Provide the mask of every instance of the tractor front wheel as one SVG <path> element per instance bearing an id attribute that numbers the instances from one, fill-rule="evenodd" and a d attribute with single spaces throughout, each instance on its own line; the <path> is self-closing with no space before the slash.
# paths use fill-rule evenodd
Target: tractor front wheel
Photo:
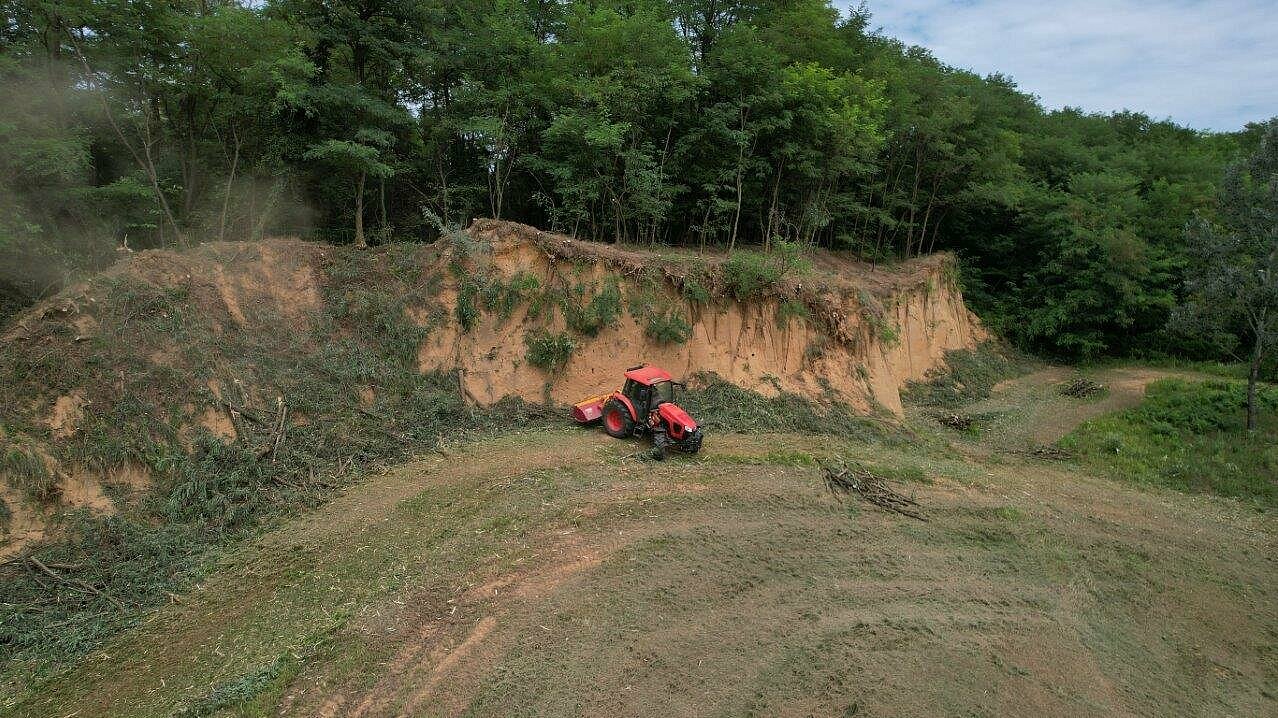
<path id="1" fill-rule="evenodd" d="M 684 446 L 685 451 L 690 454 L 696 454 L 701 448 L 703 440 L 703 433 L 698 429 L 685 439 Z"/>
<path id="2" fill-rule="evenodd" d="M 602 413 L 603 427 L 608 434 L 615 438 L 626 438 L 632 436 L 634 432 L 634 422 L 627 408 L 619 400 L 611 399 L 603 405 Z"/>

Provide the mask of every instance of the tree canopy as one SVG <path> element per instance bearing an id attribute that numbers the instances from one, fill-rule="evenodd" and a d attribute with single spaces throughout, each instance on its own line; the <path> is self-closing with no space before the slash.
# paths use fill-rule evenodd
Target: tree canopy
<path id="1" fill-rule="evenodd" d="M 775 240 L 854 251 L 876 262 L 950 249 L 961 255 L 968 298 L 992 326 L 1026 348 L 1056 356 L 1087 357 L 1147 351 L 1219 353 L 1220 344 L 1186 342 L 1163 328 L 1183 289 L 1190 260 L 1183 228 L 1196 213 L 1212 219 L 1221 169 L 1259 133 L 1207 134 L 1132 112 L 1098 116 L 1071 109 L 1049 112 L 1004 76 L 982 77 L 944 65 L 926 51 L 871 32 L 866 9 L 841 14 L 825 0 L 593 0 L 160 0 L 1 0 L 0 80 L 8 100 L 0 110 L 0 291 L 20 303 L 53 291 L 77 273 L 112 262 L 116 246 L 151 247 L 284 233 L 338 243 L 373 242 L 431 240 L 439 227 L 491 215 L 601 241 L 770 247 Z"/>
<path id="2" fill-rule="evenodd" d="M 1230 350 L 1243 341 L 1250 356 L 1247 429 L 1256 430 L 1256 384 L 1263 359 L 1278 343 L 1278 118 L 1268 123 L 1256 151 L 1228 167 L 1221 185 L 1217 222 L 1197 215 L 1186 230 L 1192 263 L 1185 286 L 1187 297 L 1174 316 L 1174 326 Z"/>

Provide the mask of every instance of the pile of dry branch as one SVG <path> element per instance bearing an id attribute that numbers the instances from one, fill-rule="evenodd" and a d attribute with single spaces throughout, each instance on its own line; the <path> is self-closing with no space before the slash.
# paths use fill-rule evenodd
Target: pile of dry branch
<path id="1" fill-rule="evenodd" d="M 1104 385 L 1089 379 L 1082 377 L 1078 377 L 1059 386 L 1059 393 L 1064 396 L 1076 398 L 1086 398 L 1101 393 L 1105 389 Z"/>
<path id="2" fill-rule="evenodd" d="M 854 494 L 860 499 L 891 512 L 901 514 L 922 521 L 928 520 L 916 510 L 919 505 L 912 497 L 908 497 L 895 491 L 888 486 L 886 480 L 861 467 L 855 466 L 826 466 L 823 470 L 826 486 L 837 498 Z"/>
<path id="3" fill-rule="evenodd" d="M 950 412 L 942 412 L 934 415 L 934 417 L 939 424 L 960 431 L 966 431 L 970 429 L 975 421 L 973 417 Z"/>

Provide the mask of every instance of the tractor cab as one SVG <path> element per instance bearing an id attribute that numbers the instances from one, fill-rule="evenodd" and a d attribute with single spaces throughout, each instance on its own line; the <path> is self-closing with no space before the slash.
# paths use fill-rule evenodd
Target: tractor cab
<path id="1" fill-rule="evenodd" d="M 674 392 L 675 384 L 669 374 L 660 368 L 645 366 L 632 368 L 624 373 L 625 381 L 621 392 L 630 402 L 634 409 L 636 420 L 641 423 L 647 422 L 649 415 L 663 403 L 675 402 Z"/>

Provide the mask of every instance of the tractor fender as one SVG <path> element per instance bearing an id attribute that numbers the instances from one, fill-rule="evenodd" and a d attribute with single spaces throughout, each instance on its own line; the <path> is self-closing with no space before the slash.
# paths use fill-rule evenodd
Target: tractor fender
<path id="1" fill-rule="evenodd" d="M 621 403 L 626 407 L 630 414 L 632 421 L 638 422 L 638 417 L 632 402 L 620 391 L 615 391 L 611 397 Z"/>

